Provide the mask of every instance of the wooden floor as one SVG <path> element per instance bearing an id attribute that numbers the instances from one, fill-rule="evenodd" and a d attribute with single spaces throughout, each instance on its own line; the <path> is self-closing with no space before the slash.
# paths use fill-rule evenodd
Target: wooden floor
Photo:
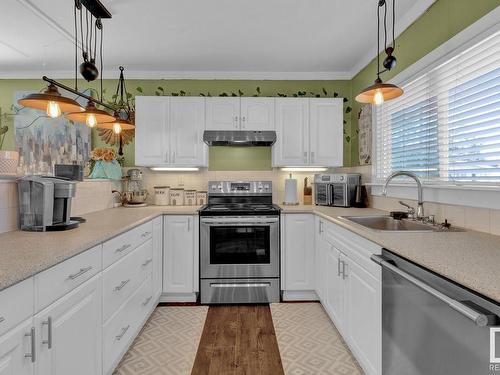
<path id="1" fill-rule="evenodd" d="M 284 374 L 269 305 L 245 305 L 241 306 L 210 306 L 191 375 L 224 375 L 229 374 L 240 375 L 244 374 L 253 375 L 279 375 Z"/>

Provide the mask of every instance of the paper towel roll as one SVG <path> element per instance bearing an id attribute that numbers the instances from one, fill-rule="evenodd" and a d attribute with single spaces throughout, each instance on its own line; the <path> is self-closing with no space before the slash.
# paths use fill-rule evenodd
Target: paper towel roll
<path id="1" fill-rule="evenodd" d="M 285 204 L 294 205 L 298 204 L 297 179 L 291 179 L 291 178 L 285 180 L 285 198 L 283 203 Z"/>

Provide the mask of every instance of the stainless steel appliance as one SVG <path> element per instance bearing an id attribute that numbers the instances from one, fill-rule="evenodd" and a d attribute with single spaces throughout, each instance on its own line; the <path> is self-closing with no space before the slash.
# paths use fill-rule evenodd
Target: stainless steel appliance
<path id="1" fill-rule="evenodd" d="M 20 226 L 22 230 L 33 231 L 52 231 L 72 229 L 78 226 L 80 221 L 71 219 L 71 199 L 75 196 L 76 188 L 76 183 L 65 179 L 53 177 L 31 176 L 25 176 L 18 180 L 19 207 L 20 213 Z"/>
<path id="2" fill-rule="evenodd" d="M 280 221 L 280 208 L 272 203 L 272 183 L 268 181 L 247 181 L 243 182 L 211 181 L 208 187 L 208 204 L 200 210 L 200 295 L 201 303 L 208 304 L 231 303 L 259 303 L 278 302 L 280 298 L 280 269 L 279 265 L 280 253 L 279 235 Z"/>
<path id="3" fill-rule="evenodd" d="M 131 169 L 127 171 L 127 176 L 123 180 L 123 193 L 116 190 L 112 190 L 112 194 L 113 193 L 119 194 L 121 202 L 124 207 L 143 207 L 147 205 L 146 200 L 149 195 L 148 191 L 142 188 L 142 172 L 138 169 Z"/>
<path id="4" fill-rule="evenodd" d="M 383 305 L 382 310 L 382 354 L 382 375 L 446 375 L 499 374 L 490 368 L 490 326 L 499 324 L 500 306 L 493 302 L 388 251 L 383 249 L 382 255 L 373 255 L 372 260 L 381 265 L 383 285 L 382 294 Z M 492 336 L 496 344 L 496 356 L 500 357 L 500 333 Z"/>
<path id="5" fill-rule="evenodd" d="M 272 146 L 276 141 L 276 131 L 249 131 L 237 130 L 233 131 L 215 130 L 205 130 L 203 136 L 204 142 L 210 146 Z"/>
<path id="6" fill-rule="evenodd" d="M 314 177 L 315 204 L 318 205 L 329 206 L 350 207 L 354 205 L 356 198 L 356 187 L 360 185 L 361 181 L 361 174 L 316 174 Z"/>

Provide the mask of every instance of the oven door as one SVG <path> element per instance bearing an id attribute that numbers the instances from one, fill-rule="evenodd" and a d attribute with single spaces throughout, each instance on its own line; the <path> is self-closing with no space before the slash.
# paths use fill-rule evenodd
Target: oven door
<path id="1" fill-rule="evenodd" d="M 315 186 L 315 201 L 316 205 L 321 205 L 326 206 L 330 205 L 331 201 L 330 184 L 322 183 L 316 183 Z"/>
<path id="2" fill-rule="evenodd" d="M 347 184 L 341 183 L 335 183 L 330 185 L 331 189 L 331 198 L 332 206 L 344 207 L 348 207 L 349 205 L 347 188 Z"/>
<path id="3" fill-rule="evenodd" d="M 279 277 L 279 216 L 258 217 L 254 216 L 237 217 L 225 216 L 223 217 L 202 217 L 200 228 L 200 266 L 201 278 L 261 278 Z"/>

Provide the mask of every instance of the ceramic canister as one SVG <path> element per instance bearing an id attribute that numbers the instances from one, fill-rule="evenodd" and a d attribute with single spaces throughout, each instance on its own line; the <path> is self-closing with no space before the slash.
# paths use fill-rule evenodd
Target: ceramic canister
<path id="1" fill-rule="evenodd" d="M 169 205 L 170 199 L 170 187 L 168 186 L 155 186 L 154 189 L 154 204 L 157 205 L 164 206 Z"/>
<path id="2" fill-rule="evenodd" d="M 177 188 L 175 189 L 170 189 L 169 195 L 170 197 L 170 205 L 175 206 L 180 206 L 184 205 L 184 189 Z"/>
<path id="3" fill-rule="evenodd" d="M 207 202 L 207 192 L 205 191 L 197 191 L 196 194 L 196 201 L 197 205 L 202 206 L 200 205 L 205 205 Z"/>
<path id="4" fill-rule="evenodd" d="M 196 190 L 185 190 L 184 197 L 184 201 L 185 205 L 195 205 L 196 203 Z"/>

